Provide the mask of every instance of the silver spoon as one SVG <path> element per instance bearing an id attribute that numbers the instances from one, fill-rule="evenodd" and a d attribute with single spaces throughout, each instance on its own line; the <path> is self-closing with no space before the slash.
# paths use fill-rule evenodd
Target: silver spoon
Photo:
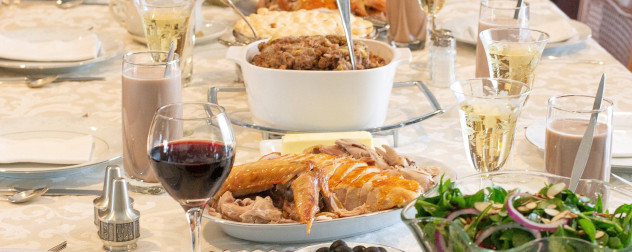
<path id="1" fill-rule="evenodd" d="M 248 43 L 262 39 L 258 36 L 257 36 L 256 32 L 252 25 L 248 20 L 247 18 L 241 11 L 232 1 L 233 0 L 221 0 L 222 2 L 232 8 L 234 11 L 236 13 L 242 18 L 249 27 L 252 33 L 253 37 L 249 37 L 244 35 L 238 38 L 239 39 L 244 39 L 249 41 L 243 41 L 244 43 Z M 237 35 L 235 31 L 234 34 L 237 39 L 238 33 Z"/>
<path id="2" fill-rule="evenodd" d="M 354 52 L 352 35 L 351 31 L 350 12 L 350 0 L 336 0 L 342 21 L 343 28 L 347 42 L 352 68 L 354 70 L 356 70 L 355 54 Z"/>
<path id="3" fill-rule="evenodd" d="M 56 0 L 56 6 L 62 9 L 67 9 L 75 7 L 83 3 L 83 0 Z"/>
<path id="4" fill-rule="evenodd" d="M 9 196 L 1 195 L 0 196 L 1 197 L 7 200 L 12 203 L 20 203 L 24 202 L 29 201 L 47 192 L 49 188 L 48 187 L 45 187 L 41 188 L 33 189 L 17 192 L 14 194 Z"/>

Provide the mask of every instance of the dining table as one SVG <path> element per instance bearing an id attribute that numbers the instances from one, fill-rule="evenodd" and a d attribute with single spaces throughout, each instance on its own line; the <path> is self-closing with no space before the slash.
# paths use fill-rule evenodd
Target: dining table
<path id="1" fill-rule="evenodd" d="M 104 79 L 89 81 L 66 81 L 51 83 L 39 88 L 30 88 L 23 84 L 0 83 L 0 134 L 19 131 L 23 128 L 40 128 L 44 138 L 48 129 L 62 131 L 86 125 L 107 128 L 95 130 L 95 138 L 108 148 L 114 148 L 113 155 L 103 157 L 102 161 L 47 175 L 4 171 L 7 164 L 0 165 L 0 189 L 41 187 L 102 190 L 105 166 L 121 164 L 121 74 L 123 53 L 147 50 L 147 46 L 118 23 L 110 12 L 107 1 L 85 0 L 83 4 L 70 8 L 58 8 L 52 0 L 22 0 L 17 4 L 0 6 L 0 33 L 27 29 L 69 29 L 93 32 L 107 37 L 116 49 L 111 57 L 88 64 L 81 64 L 60 68 L 0 63 L 0 78 L 63 73 L 69 76 L 96 76 Z M 577 41 L 546 48 L 537 67 L 532 91 L 519 117 L 515 141 L 510 160 L 503 170 L 522 170 L 545 171 L 544 152 L 528 140 L 524 133 L 529 126 L 546 118 L 548 99 L 553 96 L 568 94 L 595 95 L 602 73 L 607 76 L 605 97 L 614 101 L 614 113 L 632 113 L 632 73 L 587 34 Z M 93 221 L 93 201 L 98 195 L 68 195 L 64 196 L 42 196 L 20 205 L 0 200 L 0 250 L 11 248 L 45 250 L 67 240 L 65 251 L 103 251 L 103 245 Z M 413 50 L 411 62 L 398 66 L 395 81 L 423 81 L 440 104 L 442 113 L 393 131 L 375 132 L 377 137 L 392 145 L 397 140 L 395 148 L 399 153 L 416 157 L 417 163 L 437 166 L 454 179 L 476 173 L 465 154 L 456 100 L 449 88 L 431 85 L 427 68 L 429 49 Z M 218 39 L 231 38 L 232 25 L 240 18 L 229 8 L 208 1 L 201 7 L 205 22 L 225 27 L 217 37 L 196 43 L 193 52 L 193 76 L 191 82 L 183 87 L 182 98 L 183 102 L 205 102 L 209 100 L 209 89 L 215 87 L 243 87 L 236 64 L 225 57 L 228 48 Z M 166 193 L 157 195 L 143 194 L 129 191 L 129 196 L 134 199 L 133 208 L 140 212 L 140 231 L 136 251 L 187 251 L 190 247 L 189 230 L 182 207 Z M 220 224 L 207 218 L 202 219 L 202 242 L 204 251 L 291 251 L 323 241 L 262 243 L 235 238 L 225 233 Z M 351 237 L 340 237 L 346 241 L 375 243 L 408 251 L 422 251 L 413 234 L 396 216 L 390 226 Z M 233 124 L 237 141 L 236 164 L 253 161 L 262 155 L 262 141 L 273 141 L 277 135 Z M 428 107 L 427 102 L 415 87 L 395 87 L 391 95 L 391 106 L 397 106 L 400 114 Z M 478 1 L 464 0 L 448 0 L 437 16 L 439 26 L 457 18 L 478 15 Z M 475 45 L 462 41 L 457 38 L 456 80 L 474 78 L 475 62 Z M 530 0 L 530 21 L 546 23 L 548 17 L 568 19 L 566 15 L 549 0 Z M 248 108 L 242 93 L 219 93 L 219 104 L 233 108 Z M 632 166 L 616 170 L 622 178 L 630 178 Z M 615 200 L 622 202 L 632 202 L 631 193 Z M 621 183 L 620 188 L 632 192 L 632 187 Z M 386 41 L 385 34 L 375 39 Z M 356 228 L 365 229 L 360 223 Z"/>

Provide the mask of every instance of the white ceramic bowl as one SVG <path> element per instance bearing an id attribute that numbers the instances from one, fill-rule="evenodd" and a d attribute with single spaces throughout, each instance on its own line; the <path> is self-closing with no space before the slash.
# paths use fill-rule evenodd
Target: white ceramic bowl
<path id="1" fill-rule="evenodd" d="M 370 51 L 386 60 L 387 64 L 381 67 L 363 70 L 332 71 L 290 70 L 274 69 L 259 67 L 250 63 L 255 55 L 260 54 L 257 45 L 264 41 L 257 41 L 245 46 L 229 47 L 226 58 L 235 62 L 241 66 L 251 112 L 258 123 L 294 130 L 317 131 L 338 131 L 357 130 L 382 126 L 386 117 L 389 99 L 397 66 L 411 60 L 411 51 L 407 48 L 393 48 L 385 43 L 373 40 L 357 39 L 367 44 Z"/>

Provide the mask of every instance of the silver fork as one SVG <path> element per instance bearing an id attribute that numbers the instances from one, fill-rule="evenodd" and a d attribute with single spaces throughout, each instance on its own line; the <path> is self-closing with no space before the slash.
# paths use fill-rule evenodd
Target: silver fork
<path id="1" fill-rule="evenodd" d="M 66 248 L 67 244 L 67 241 L 63 241 L 63 242 L 49 249 L 48 250 L 48 251 L 57 252 L 58 252 Z"/>

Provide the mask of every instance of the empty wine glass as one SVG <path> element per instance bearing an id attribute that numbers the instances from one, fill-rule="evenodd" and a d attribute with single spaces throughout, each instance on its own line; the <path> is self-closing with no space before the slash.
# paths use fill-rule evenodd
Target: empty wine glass
<path id="1" fill-rule="evenodd" d="M 169 195 L 177 201 L 184 208 L 190 228 L 193 251 L 197 252 L 201 251 L 200 238 L 200 224 L 203 210 L 209 200 L 221 187 L 233 166 L 234 158 L 235 141 L 230 122 L 223 107 L 209 103 L 175 103 L 161 107 L 155 114 L 150 128 L 148 140 L 148 151 L 151 162 L 158 179 Z"/>

